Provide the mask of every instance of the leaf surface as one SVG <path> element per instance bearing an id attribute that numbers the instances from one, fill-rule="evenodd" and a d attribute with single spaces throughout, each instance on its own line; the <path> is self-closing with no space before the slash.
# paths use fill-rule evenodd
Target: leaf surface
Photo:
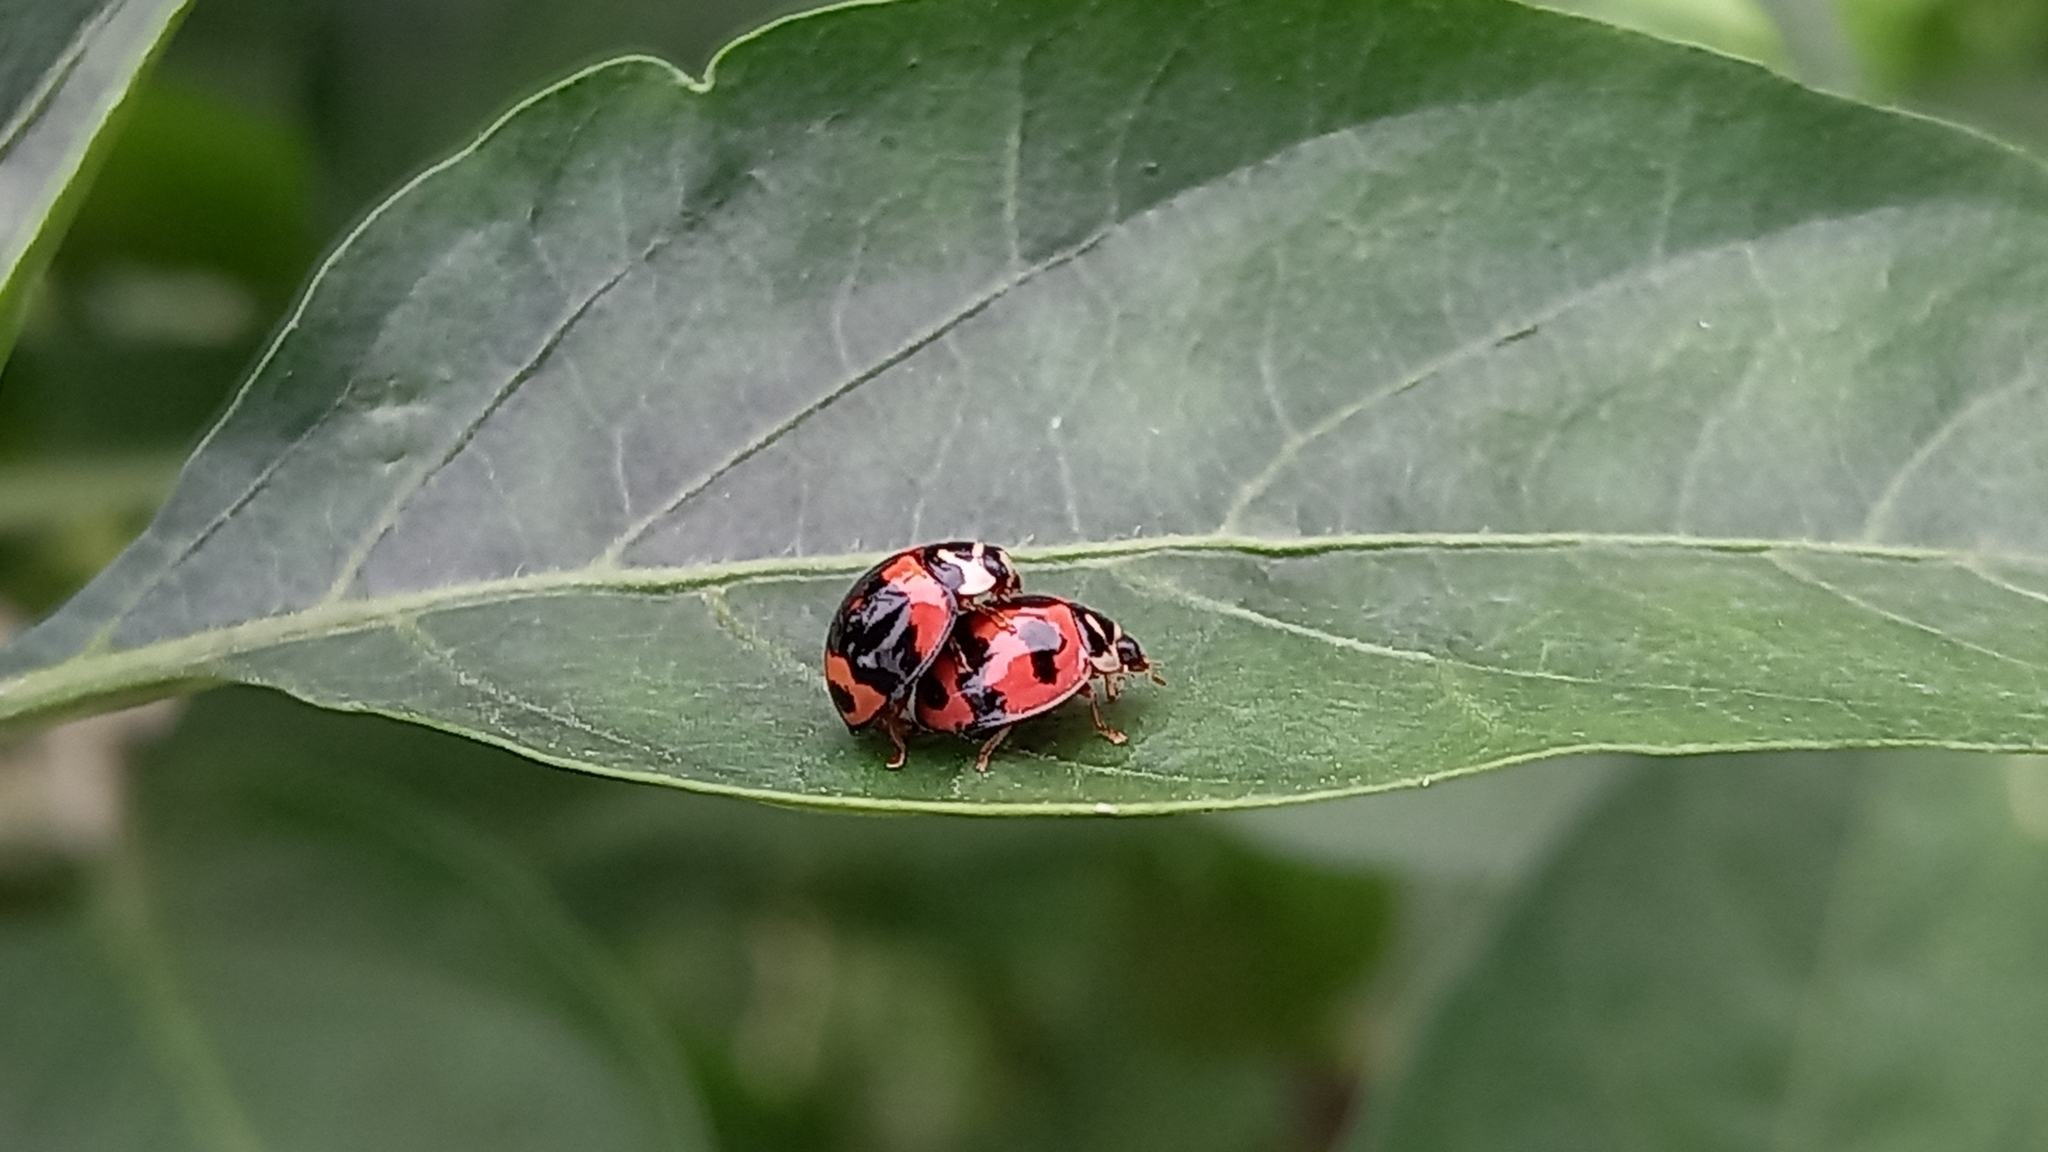
<path id="1" fill-rule="evenodd" d="M 29 286 L 55 246 L 111 120 L 190 0 L 0 0 L 0 163 L 0 359 L 11 345 Z"/>
<path id="2" fill-rule="evenodd" d="M 2034 912 L 2048 896 L 2048 766 L 2038 759 L 1890 753 L 1851 757 L 1783 757 L 1641 766 L 1537 881 L 1472 974 L 1454 991 L 1404 1079 L 1379 1108 L 1380 1125 L 1354 1146 L 1409 1149 L 1836 1148 L 2041 1148 L 2048 1115 L 2039 1084 L 2048 1059 L 2048 1000 L 2037 974 L 2048 961 L 2048 931 Z"/>
<path id="3" fill-rule="evenodd" d="M 143 539 L 77 599 L 0 656 L 0 720 L 226 678 L 429 722 L 575 767 L 722 791 L 843 804 L 1023 811 L 1151 810 L 1250 804 L 1368 790 L 1575 749 L 1678 751 L 1900 744 L 2048 748 L 2048 453 L 2041 452 L 2048 183 L 2034 162 L 1963 132 L 1814 94 L 1740 63 L 1492 0 L 1352 6 L 929 2 L 849 6 L 779 24 L 726 50 L 704 86 L 648 59 L 608 63 L 545 91 L 397 195 L 345 239 Z M 954 739 L 921 741 L 900 775 L 837 726 L 817 672 L 825 623 L 849 580 L 883 549 L 965 535 L 1019 547 L 1028 589 L 1082 597 L 1142 638 L 1173 684 L 1138 687 L 1110 711 L 1132 743 L 1113 749 L 1073 715 L 1030 725 L 985 779 Z"/>

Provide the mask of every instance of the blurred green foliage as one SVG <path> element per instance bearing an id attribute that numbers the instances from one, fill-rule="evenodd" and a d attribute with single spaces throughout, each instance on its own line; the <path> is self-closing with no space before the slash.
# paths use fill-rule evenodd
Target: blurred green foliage
<path id="1" fill-rule="evenodd" d="M 92 278 L 124 265 L 210 269 L 250 289 L 272 312 L 281 307 L 295 289 L 318 248 L 309 215 L 310 155 L 303 133 L 290 121 L 253 112 L 223 97 L 171 78 L 146 86 L 71 228 L 62 252 L 67 278 Z"/>
<path id="2" fill-rule="evenodd" d="M 1911 97 L 1961 82 L 2042 77 L 2048 70 L 2048 5 L 2035 0 L 1852 0 L 1841 7 L 1844 23 L 1857 48 L 1872 90 L 1878 95 Z"/>

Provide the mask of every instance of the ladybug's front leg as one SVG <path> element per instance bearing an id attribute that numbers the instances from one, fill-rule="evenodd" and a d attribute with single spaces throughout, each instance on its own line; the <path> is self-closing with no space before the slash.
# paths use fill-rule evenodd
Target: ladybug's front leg
<path id="1" fill-rule="evenodd" d="M 1094 725 L 1098 732 L 1113 744 L 1122 745 L 1128 740 L 1125 734 L 1108 726 L 1100 715 L 1098 701 L 1090 685 L 1084 683 L 1080 692 L 1088 701 Z M 1110 699 L 1114 699 L 1113 690 Z"/>
<path id="2" fill-rule="evenodd" d="M 893 755 L 884 766 L 891 770 L 900 770 L 906 761 L 907 751 L 905 743 L 905 722 L 900 712 L 893 710 L 886 710 L 881 714 L 882 726 L 894 745 Z"/>

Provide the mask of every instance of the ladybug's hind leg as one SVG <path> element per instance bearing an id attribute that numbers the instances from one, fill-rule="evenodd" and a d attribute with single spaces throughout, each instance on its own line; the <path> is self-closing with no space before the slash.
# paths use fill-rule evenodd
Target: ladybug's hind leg
<path id="1" fill-rule="evenodd" d="M 1100 714 L 1098 701 L 1091 687 L 1085 684 L 1081 687 L 1081 694 L 1088 700 L 1094 725 L 1099 734 L 1114 744 L 1121 745 L 1128 739 L 1124 733 L 1108 726 Z M 1112 690 L 1111 699 L 1116 698 Z"/>
<path id="2" fill-rule="evenodd" d="M 882 727 L 893 743 L 893 754 L 884 766 L 891 770 L 900 770 L 906 761 L 907 753 L 905 742 L 905 722 L 900 713 L 891 709 L 881 714 Z"/>
<path id="3" fill-rule="evenodd" d="M 996 748 L 1009 734 L 1011 729 L 1007 727 L 1001 729 L 981 746 L 975 765 L 975 771 L 983 773 L 988 772 L 992 753 Z"/>

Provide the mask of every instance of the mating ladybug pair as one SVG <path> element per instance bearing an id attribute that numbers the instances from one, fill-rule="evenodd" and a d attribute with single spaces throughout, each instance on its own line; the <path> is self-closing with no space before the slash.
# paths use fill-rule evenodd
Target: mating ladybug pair
<path id="1" fill-rule="evenodd" d="M 1021 582 L 1003 549 L 977 542 L 951 542 L 915 547 L 888 557 L 857 580 L 840 605 L 826 638 L 825 676 L 834 705 L 851 732 L 879 722 L 895 747 L 887 768 L 900 768 L 906 757 L 904 735 L 912 725 L 984 739 L 975 768 L 986 772 L 991 754 L 1017 722 L 1049 710 L 1077 694 L 1088 698 L 1096 730 L 1116 744 L 1126 738 L 1103 722 L 1090 681 L 1100 676 L 1108 699 L 1117 699 L 1123 677 L 1145 673 L 1162 685 L 1136 641 L 1098 612 L 1056 597 L 1021 595 Z"/>

